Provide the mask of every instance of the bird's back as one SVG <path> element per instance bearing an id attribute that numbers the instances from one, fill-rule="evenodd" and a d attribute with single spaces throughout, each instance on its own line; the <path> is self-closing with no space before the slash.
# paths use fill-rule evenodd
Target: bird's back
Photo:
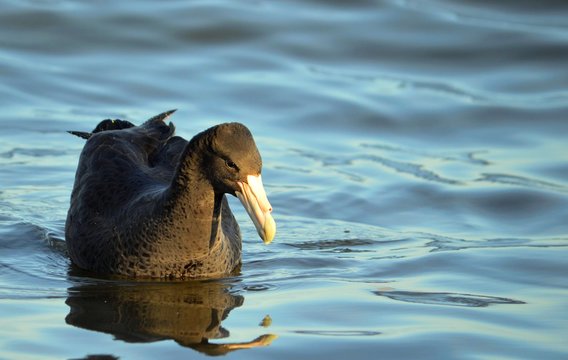
<path id="1" fill-rule="evenodd" d="M 109 130 L 93 133 L 85 145 L 80 157 L 71 203 L 72 208 L 75 200 L 88 204 L 92 211 L 111 211 L 118 207 L 122 208 L 129 202 L 148 191 L 153 191 L 165 186 L 171 181 L 181 150 L 188 142 L 178 137 L 172 137 L 174 129 L 173 125 L 167 125 L 161 121 L 150 121 L 140 126 L 117 130 Z"/>
<path id="2" fill-rule="evenodd" d="M 103 131 L 96 131 L 90 134 L 80 156 L 66 224 L 66 237 L 71 257 L 76 253 L 82 253 L 74 258 L 98 258 L 110 258 L 101 254 L 118 245 L 115 240 L 125 232 L 132 232 L 128 224 L 150 216 L 153 206 L 169 185 L 173 176 L 180 154 L 187 143 L 184 139 L 173 135 L 175 129 L 172 124 L 168 125 L 162 121 L 151 119 L 140 126 L 117 129 L 108 128 Z M 110 266 L 102 260 L 97 260 L 103 262 L 102 266 Z"/>

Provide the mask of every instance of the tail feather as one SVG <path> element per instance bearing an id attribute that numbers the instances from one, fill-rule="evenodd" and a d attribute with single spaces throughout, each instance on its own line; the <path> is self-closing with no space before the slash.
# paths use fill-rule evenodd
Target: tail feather
<path id="1" fill-rule="evenodd" d="M 158 130 L 159 137 L 168 138 L 174 135 L 175 127 L 170 121 L 168 125 L 164 122 L 168 117 L 176 111 L 176 108 L 162 113 L 155 116 L 146 121 L 142 126 L 144 126 L 152 132 Z M 69 133 L 87 140 L 94 134 L 102 131 L 127 129 L 136 126 L 128 121 L 117 119 L 105 119 L 98 124 L 92 132 L 74 131 L 68 131 Z"/>
<path id="2" fill-rule="evenodd" d="M 86 140 L 88 140 L 92 135 L 93 134 L 88 132 L 74 131 L 66 131 L 69 133 L 77 136 Z"/>
<path id="3" fill-rule="evenodd" d="M 117 119 L 111 120 L 113 119 L 105 119 L 100 122 L 95 128 L 92 132 L 72 131 L 67 131 L 71 134 L 75 135 L 84 139 L 88 139 L 95 133 L 110 130 L 119 130 L 133 127 L 136 126 L 128 121 Z"/>

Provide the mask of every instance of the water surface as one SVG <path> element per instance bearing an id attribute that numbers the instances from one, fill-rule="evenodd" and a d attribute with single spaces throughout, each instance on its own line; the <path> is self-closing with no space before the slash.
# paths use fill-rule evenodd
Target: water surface
<path id="1" fill-rule="evenodd" d="M 0 5 L 0 207 L 0 359 L 79 359 L 98 354 L 108 359 L 203 358 L 225 354 L 228 358 L 319 359 L 419 358 L 424 359 L 565 359 L 568 355 L 568 261 L 568 69 L 568 7 L 564 1 L 371 1 L 96 1 L 3 1 Z M 181 282 L 143 282 L 103 279 L 73 269 L 65 253 L 63 227 L 82 140 L 67 134 L 66 130 L 88 131 L 104 118 L 121 118 L 137 123 L 170 108 L 179 108 L 172 120 L 184 138 L 223 121 L 242 121 L 253 131 L 264 160 L 263 177 L 279 229 L 272 245 L 263 245 L 238 201 L 230 200 L 244 234 L 242 274 L 219 281 Z"/>

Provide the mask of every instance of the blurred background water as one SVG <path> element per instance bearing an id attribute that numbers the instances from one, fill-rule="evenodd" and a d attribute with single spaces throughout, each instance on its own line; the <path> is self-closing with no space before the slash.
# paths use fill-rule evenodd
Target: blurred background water
<path id="1" fill-rule="evenodd" d="M 418 358 L 423 359 L 567 359 L 568 327 L 568 3 L 564 1 L 334 0 L 276 1 L 250 0 L 160 1 L 1 0 L 0 9 L 0 359 L 79 359 L 98 354 L 100 359 L 202 358 L 226 353 L 231 358 L 312 359 Z M 245 237 L 242 274 L 220 281 L 165 283 L 103 280 L 71 270 L 65 253 L 63 227 L 82 140 L 67 134 L 65 130 L 91 130 L 102 118 L 121 118 L 137 123 L 170 108 L 179 108 L 172 120 L 186 139 L 215 123 L 240 120 L 253 131 L 265 162 L 263 176 L 279 229 L 273 245 L 263 246 L 239 203 L 231 201 Z"/>

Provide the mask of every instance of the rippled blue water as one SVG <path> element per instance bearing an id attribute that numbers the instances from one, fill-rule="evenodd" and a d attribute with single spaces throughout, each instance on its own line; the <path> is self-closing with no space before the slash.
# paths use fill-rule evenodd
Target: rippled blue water
<path id="1" fill-rule="evenodd" d="M 446 0 L 166 1 L 111 1 L 5 0 L 0 6 L 0 359 L 86 358 L 92 354 L 122 359 L 197 358 L 227 353 L 230 358 L 313 359 L 419 358 L 424 359 L 564 359 L 568 357 L 568 118 L 568 4 L 564 1 L 450 1 Z M 263 176 L 278 226 L 277 239 L 264 247 L 238 202 L 231 202 L 245 236 L 242 274 L 222 281 L 173 283 L 110 281 L 71 271 L 64 250 L 63 227 L 82 140 L 68 135 L 65 130 L 90 130 L 99 120 L 110 117 L 139 122 L 169 108 L 179 108 L 172 120 L 185 138 L 218 122 L 240 120 L 255 133 L 265 164 Z"/>

